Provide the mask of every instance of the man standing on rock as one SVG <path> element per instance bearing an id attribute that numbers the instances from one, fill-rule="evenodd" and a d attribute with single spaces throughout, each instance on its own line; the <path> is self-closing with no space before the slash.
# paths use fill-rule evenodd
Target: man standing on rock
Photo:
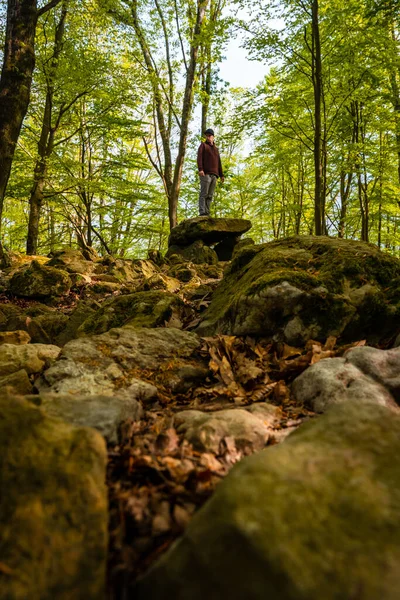
<path id="1" fill-rule="evenodd" d="M 214 195 L 217 178 L 221 178 L 222 183 L 224 180 L 222 166 L 218 148 L 214 145 L 214 131 L 210 129 L 205 130 L 206 141 L 201 143 L 198 150 L 197 159 L 198 168 L 200 180 L 199 213 L 200 216 L 209 216 L 210 212 L 210 206 Z"/>

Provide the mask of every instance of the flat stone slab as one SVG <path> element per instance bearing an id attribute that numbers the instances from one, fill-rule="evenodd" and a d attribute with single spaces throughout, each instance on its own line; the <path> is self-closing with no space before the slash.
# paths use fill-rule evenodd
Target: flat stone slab
<path id="1" fill-rule="evenodd" d="M 204 216 L 186 220 L 175 227 L 171 232 L 169 239 L 169 246 L 175 245 L 183 247 L 189 245 L 198 240 L 202 240 L 207 245 L 218 243 L 228 238 L 237 237 L 248 231 L 252 226 L 251 221 L 244 219 L 216 218 L 205 217 Z"/>

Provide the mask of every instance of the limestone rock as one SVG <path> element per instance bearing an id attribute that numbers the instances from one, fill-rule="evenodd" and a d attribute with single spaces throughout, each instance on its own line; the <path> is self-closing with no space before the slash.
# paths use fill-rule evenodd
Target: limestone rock
<path id="1" fill-rule="evenodd" d="M 169 377 L 174 381 L 175 374 L 191 361 L 194 354 L 201 347 L 197 335 L 171 328 L 150 329 L 127 327 L 113 329 L 101 335 L 81 338 L 71 341 L 65 345 L 59 358 L 34 384 L 40 393 L 54 392 L 59 394 L 84 395 L 120 395 L 122 389 L 144 403 L 150 403 L 156 396 L 156 391 L 153 385 L 137 380 L 141 369 L 154 372 L 153 380 L 156 381 L 158 372 L 162 373 L 162 383 L 168 385 Z"/>
<path id="2" fill-rule="evenodd" d="M 221 283 L 214 294 L 211 302 L 197 330 L 200 335 L 213 335 L 217 333 L 271 337 L 295 345 L 303 344 L 310 338 L 324 341 L 329 335 L 340 336 L 343 340 L 352 341 L 366 337 L 371 344 L 392 333 L 398 323 L 400 307 L 400 261 L 379 251 L 376 247 L 362 242 L 324 237 L 303 236 L 290 238 L 256 246 L 246 246 L 236 254 Z"/>
<path id="3" fill-rule="evenodd" d="M 10 374 L 0 377 L 0 388 L 2 391 L 7 390 L 15 394 L 24 396 L 22 395 L 32 394 L 33 391 L 32 384 L 25 369 L 21 369 Z"/>
<path id="4" fill-rule="evenodd" d="M 179 433 L 184 433 L 185 439 L 191 443 L 195 449 L 201 451 L 218 453 L 225 437 L 233 438 L 237 449 L 249 453 L 262 449 L 266 444 L 271 433 L 271 428 L 277 419 L 279 409 L 271 405 L 264 405 L 259 404 L 258 409 L 230 409 L 218 411 L 211 413 L 205 413 L 198 410 L 187 410 L 179 413 L 175 416 L 174 423 Z"/>
<path id="5" fill-rule="evenodd" d="M 218 263 L 218 257 L 215 251 L 204 243 L 202 240 L 197 240 L 185 247 L 181 247 L 176 245 L 170 245 L 165 257 L 170 258 L 176 255 L 181 256 L 185 261 L 189 261 L 195 264 L 208 264 L 213 265 Z"/>
<path id="6" fill-rule="evenodd" d="M 136 394 L 122 393 L 118 395 L 98 395 L 90 396 L 86 395 L 60 394 L 53 393 L 40 395 L 35 401 L 48 415 L 59 418 L 72 425 L 92 427 L 101 433 L 109 443 L 118 443 L 119 427 L 125 420 L 129 419 L 134 421 L 140 419 L 143 413 L 141 405 L 136 398 L 140 398 L 141 388 L 147 385 L 152 388 L 152 394 L 158 394 L 155 387 L 140 381 L 141 386 L 136 386 Z"/>
<path id="7" fill-rule="evenodd" d="M 400 416 L 384 407 L 364 403 L 335 406 L 324 415 L 303 425 L 280 445 L 268 448 L 239 462 L 217 488 L 213 496 L 194 517 L 182 537 L 150 570 L 138 584 L 134 594 L 135 599 L 182 600 L 263 600 L 267 598 L 321 600 L 352 600 L 357 597 L 367 600 L 397 600 L 400 586 L 400 519 L 400 471 L 395 458 L 400 452 Z"/>
<path id="8" fill-rule="evenodd" d="M 174 312 L 179 312 L 183 310 L 184 304 L 180 298 L 167 292 L 159 291 L 151 291 L 124 295 L 107 299 L 98 310 L 92 315 L 87 318 L 79 328 L 77 333 L 81 336 L 92 334 L 99 334 L 107 331 L 112 328 L 118 327 L 127 324 L 137 327 L 160 327 L 170 320 Z"/>
<path id="9" fill-rule="evenodd" d="M 41 264 L 35 260 L 27 267 L 23 267 L 15 272 L 10 281 L 10 290 L 15 296 L 45 298 L 59 296 L 67 293 L 72 285 L 68 272 Z"/>
<path id="10" fill-rule="evenodd" d="M 30 335 L 25 331 L 21 330 L 17 330 L 13 331 L 6 331 L 0 333 L 0 345 L 7 344 L 14 344 L 19 345 L 28 344 L 31 339 Z"/>
<path id="11" fill-rule="evenodd" d="M 188 246 L 198 240 L 202 240 L 206 245 L 211 245 L 231 237 L 235 238 L 248 231 L 251 227 L 251 223 L 249 220 L 241 219 L 198 217 L 183 221 L 172 230 L 169 239 L 169 246 L 176 245 L 181 247 Z"/>
<path id="12" fill-rule="evenodd" d="M 50 366 L 57 358 L 60 353 L 60 348 L 54 345 L 36 344 L 15 345 L 13 344 L 4 344 L 0 346 L 0 376 L 10 374 L 23 369 L 29 374 L 38 374 L 45 368 Z"/>
<path id="13" fill-rule="evenodd" d="M 0 403 L 0 471 L 1 488 L 0 503 L 0 525 L 1 531 L 0 562 L 2 566 L 0 574 L 1 598 L 39 600 L 67 600 L 82 598 L 86 600 L 101 600 L 105 593 L 105 564 L 107 548 L 107 494 L 105 486 L 106 449 L 103 438 L 96 432 L 87 428 L 76 428 L 50 417 L 27 401 L 15 398 L 1 398 Z"/>
<path id="14" fill-rule="evenodd" d="M 148 291 L 163 290 L 173 294 L 177 292 L 180 289 L 181 285 L 179 280 L 161 273 L 157 273 L 144 281 L 140 291 Z"/>
<path id="15" fill-rule="evenodd" d="M 345 355 L 346 360 L 377 382 L 383 385 L 394 397 L 396 401 L 400 404 L 400 348 L 396 348 L 388 350 L 380 350 L 375 348 L 364 346 L 366 347 L 357 347 L 349 350 Z"/>
<path id="16" fill-rule="evenodd" d="M 380 383 L 364 374 L 359 368 L 344 358 L 327 358 L 316 363 L 304 371 L 292 384 L 292 392 L 297 401 L 303 403 L 312 410 L 316 412 L 324 412 L 331 405 L 344 402 L 357 403 L 370 402 L 390 407 L 396 406 L 393 398 L 389 391 Z"/>
<path id="17" fill-rule="evenodd" d="M 71 248 L 64 248 L 64 249 L 54 252 L 51 259 L 46 265 L 54 267 L 70 273 L 89 274 L 93 272 L 94 268 L 94 263 L 90 260 L 86 260 L 84 256 L 80 250 Z"/>

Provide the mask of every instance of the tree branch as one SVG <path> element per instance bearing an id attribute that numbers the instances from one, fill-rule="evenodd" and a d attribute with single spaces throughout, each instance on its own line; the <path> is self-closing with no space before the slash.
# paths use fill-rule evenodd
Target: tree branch
<path id="1" fill-rule="evenodd" d="M 51 1 L 41 8 L 37 10 L 37 15 L 38 19 L 40 17 L 47 12 L 58 5 L 61 1 L 62 0 L 51 0 Z"/>

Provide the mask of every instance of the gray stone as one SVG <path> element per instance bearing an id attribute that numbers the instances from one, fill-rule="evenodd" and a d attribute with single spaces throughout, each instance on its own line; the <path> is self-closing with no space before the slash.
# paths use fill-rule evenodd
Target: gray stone
<path id="1" fill-rule="evenodd" d="M 318 362 L 307 369 L 298 377 L 294 381 L 292 385 L 292 393 L 297 401 L 303 403 L 312 410 L 318 412 L 324 412 L 330 405 L 344 402 L 356 403 L 371 402 L 390 407 L 396 406 L 392 395 L 384 386 L 366 375 L 358 368 L 343 358 L 327 358 Z"/>
<path id="2" fill-rule="evenodd" d="M 211 498 L 193 518 L 183 535 L 139 582 L 134 592 L 135 599 L 179 600 L 263 600 L 270 598 L 285 600 L 355 600 L 398 600 L 400 585 L 400 470 L 396 458 L 400 452 L 400 416 L 384 407 L 368 403 L 350 404 L 335 406 L 324 415 L 301 426 L 281 444 L 261 451 L 239 462 L 219 485 Z"/>
<path id="3" fill-rule="evenodd" d="M 237 449 L 249 453 L 262 449 L 268 441 L 271 432 L 271 428 L 276 421 L 279 409 L 269 406 L 263 409 L 260 404 L 257 408 L 241 409 L 230 409 L 207 413 L 196 410 L 182 411 L 175 416 L 174 423 L 179 433 L 183 433 L 185 439 L 191 443 L 196 450 L 218 453 L 221 447 L 221 442 L 228 437 L 234 439 Z"/>
<path id="4" fill-rule="evenodd" d="M 194 264 L 205 264 L 216 265 L 218 262 L 218 256 L 214 250 L 208 246 L 201 240 L 198 240 L 185 247 L 181 247 L 176 245 L 171 245 L 166 254 L 166 258 L 168 259 L 176 255 L 181 256 L 186 261 L 191 262 Z"/>
<path id="5" fill-rule="evenodd" d="M 358 368 L 364 373 L 387 388 L 395 398 L 398 403 L 400 403 L 400 348 L 385 350 L 381 350 L 371 347 L 357 347 L 349 350 L 345 355 L 346 360 Z"/>
<path id="6" fill-rule="evenodd" d="M 168 382 L 169 372 L 172 376 L 186 365 L 186 359 L 190 359 L 195 351 L 200 348 L 200 342 L 195 334 L 171 328 L 147 329 L 128 327 L 113 329 L 103 335 L 87 337 L 71 341 L 65 345 L 59 358 L 55 364 L 44 372 L 42 376 L 34 383 L 40 393 L 54 392 L 62 394 L 83 395 L 114 395 L 116 388 L 119 396 L 122 390 L 131 387 L 131 392 L 138 399 L 146 403 L 154 401 L 156 392 L 155 386 L 142 381 L 137 382 L 137 374 L 140 369 L 157 372 L 162 371 L 163 381 Z M 152 379 L 156 380 L 156 373 Z"/>
<path id="7" fill-rule="evenodd" d="M 3 390 L 7 390 L 11 393 L 22 395 L 32 394 L 32 384 L 25 369 L 21 369 L 13 373 L 0 377 L 0 390 L 5 391 Z"/>
<path id="8" fill-rule="evenodd" d="M 236 238 L 249 230 L 252 226 L 250 220 L 240 219 L 198 217 L 183 221 L 172 230 L 169 239 L 169 246 L 175 245 L 183 247 L 188 246 L 198 240 L 202 240 L 206 245 L 214 244 L 230 237 Z"/>
<path id="9" fill-rule="evenodd" d="M 91 260 L 86 260 L 81 251 L 77 249 L 69 248 L 65 248 L 59 251 L 53 252 L 53 256 L 47 265 L 61 269 L 69 273 L 90 274 L 94 269 L 94 264 Z"/>
<path id="10" fill-rule="evenodd" d="M 77 428 L 46 415 L 44 411 L 21 399 L 9 397 L 0 399 L 0 527 L 1 533 L 0 556 L 1 598 L 13 600 L 69 600 L 73 599 L 100 600 L 105 597 L 105 569 L 107 546 L 108 503 L 105 484 L 106 452 L 104 440 L 96 431 L 88 428 Z"/>
<path id="11" fill-rule="evenodd" d="M 94 428 L 106 438 L 109 443 L 118 443 L 119 426 L 126 420 L 130 419 L 135 421 L 140 419 L 143 414 L 142 408 L 136 397 L 140 397 L 140 390 L 132 389 L 132 396 L 127 389 L 126 394 L 108 396 L 104 395 L 81 395 L 50 393 L 52 394 L 43 394 L 38 398 L 37 403 L 48 415 L 59 418 L 66 422 L 76 426 L 85 426 Z M 144 382 L 139 382 L 145 386 Z"/>
<path id="12" fill-rule="evenodd" d="M 56 360 L 60 353 L 60 348 L 54 345 L 36 344 L 26 344 L 22 345 L 6 344 L 0 345 L 0 376 L 13 373 L 21 369 L 25 369 L 28 374 L 38 374 L 45 368 L 50 366 Z"/>

